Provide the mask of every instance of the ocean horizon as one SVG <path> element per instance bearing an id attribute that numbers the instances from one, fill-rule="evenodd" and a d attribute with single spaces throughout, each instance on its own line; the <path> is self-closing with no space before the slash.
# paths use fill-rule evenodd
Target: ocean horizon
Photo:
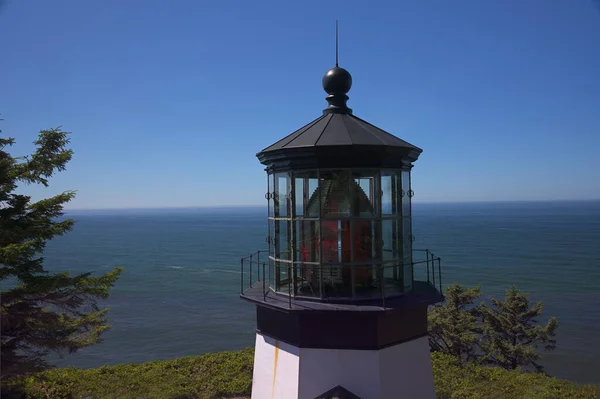
<path id="1" fill-rule="evenodd" d="M 266 204 L 233 204 L 231 205 L 211 205 L 199 206 L 195 205 L 183 206 L 154 206 L 146 207 L 142 206 L 138 207 L 118 207 L 96 208 L 92 207 L 88 208 L 69 208 L 67 204 L 64 210 L 66 214 L 73 213 L 107 212 L 148 211 L 191 210 L 212 209 L 231 209 L 235 208 L 239 209 L 260 208 L 262 207 L 266 209 Z M 579 203 L 600 202 L 600 199 L 593 198 L 591 199 L 554 199 L 532 200 L 493 200 L 453 201 L 412 201 L 412 205 L 450 205 L 491 204 L 514 204 L 537 203 Z"/>
<path id="2" fill-rule="evenodd" d="M 102 302 L 110 307 L 109 323 L 114 327 L 103 336 L 104 342 L 58 359 L 57 366 L 96 367 L 107 364 L 134 363 L 248 347 L 254 345 L 255 323 L 254 306 L 239 299 L 239 264 L 240 258 L 265 247 L 264 240 L 267 233 L 266 206 L 244 206 L 116 209 L 67 209 L 64 214 L 77 220 L 73 231 L 50 242 L 45 253 L 46 268 L 53 271 L 92 272 L 101 273 L 118 266 L 124 267 L 125 271 L 111 292 L 109 299 Z M 413 225 L 416 248 L 428 248 L 442 258 L 442 278 L 445 287 L 454 281 L 468 287 L 480 285 L 485 298 L 491 295 L 499 297 L 512 285 L 529 294 L 532 301 L 544 301 L 544 311 L 539 321 L 544 322 L 552 316 L 558 316 L 557 351 L 543 353 L 546 370 L 551 375 L 583 383 L 600 383 L 600 376 L 595 370 L 600 364 L 600 347 L 595 341 L 600 331 L 600 200 L 554 201 L 452 202 L 443 203 L 419 202 L 413 203 Z"/>

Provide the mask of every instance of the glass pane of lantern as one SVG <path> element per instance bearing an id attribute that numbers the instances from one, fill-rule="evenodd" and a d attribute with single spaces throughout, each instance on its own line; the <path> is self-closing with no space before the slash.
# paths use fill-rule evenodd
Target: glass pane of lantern
<path id="1" fill-rule="evenodd" d="M 332 262 L 336 263 L 347 262 L 351 262 L 352 250 L 352 243 L 353 239 L 351 235 L 350 226 L 350 221 L 346 220 L 326 220 L 321 221 L 322 237 L 321 258 L 322 262 Z"/>
<path id="2" fill-rule="evenodd" d="M 319 240 L 318 221 L 313 221 L 301 220 L 295 222 L 295 236 L 294 240 L 296 247 L 296 275 L 298 276 L 296 285 L 298 291 L 298 295 L 311 296 L 319 296 L 319 289 L 320 287 L 318 278 L 319 274 L 319 255 L 318 244 Z"/>
<path id="3" fill-rule="evenodd" d="M 268 230 L 268 234 L 266 239 L 268 244 L 269 250 L 269 254 L 270 256 L 274 256 L 275 252 L 274 242 L 275 232 L 275 222 L 273 219 L 269 219 L 268 224 L 269 228 Z"/>
<path id="4" fill-rule="evenodd" d="M 401 186 L 400 183 L 400 173 L 396 171 L 382 171 L 381 176 L 381 197 L 382 215 L 386 216 L 391 215 L 398 215 L 400 212 L 400 205 L 399 203 Z"/>
<path id="5" fill-rule="evenodd" d="M 275 291 L 279 292 L 281 288 L 281 266 L 280 268 L 281 262 L 279 261 L 273 261 L 273 274 L 274 284 L 273 284 Z"/>
<path id="6" fill-rule="evenodd" d="M 382 246 L 383 240 L 381 234 L 381 221 L 373 220 L 371 223 L 371 243 L 372 259 L 376 260 L 381 261 L 383 256 L 382 250 Z"/>
<path id="7" fill-rule="evenodd" d="M 319 201 L 318 178 L 308 178 L 308 198 L 309 198 L 307 207 L 306 216 L 314 218 L 319 217 Z"/>
<path id="8" fill-rule="evenodd" d="M 289 217 L 290 201 L 290 179 L 288 173 L 277 173 L 275 181 L 275 188 L 277 199 L 275 206 L 276 206 L 276 217 L 284 218 Z"/>
<path id="9" fill-rule="evenodd" d="M 321 196 L 320 200 L 321 204 L 322 218 L 334 218 L 340 216 L 351 216 L 351 206 L 353 191 L 351 189 L 349 171 L 341 171 L 321 171 L 319 188 Z"/>
<path id="10" fill-rule="evenodd" d="M 381 192 L 382 190 L 381 199 L 381 209 L 382 215 L 392 215 L 392 176 L 388 175 L 382 173 L 381 180 Z"/>
<path id="11" fill-rule="evenodd" d="M 268 216 L 273 218 L 274 214 L 274 183 L 274 174 L 269 174 L 268 177 L 268 207 L 269 211 Z"/>
<path id="12" fill-rule="evenodd" d="M 403 248 L 402 250 L 404 258 L 411 257 L 412 243 L 411 218 L 402 218 L 402 234 Z"/>
<path id="13" fill-rule="evenodd" d="M 290 229 L 288 234 L 290 235 L 289 240 L 290 244 L 290 260 L 295 261 L 300 260 L 300 241 L 301 237 L 299 236 L 298 231 L 297 224 L 300 222 L 293 221 L 289 221 L 289 227 Z"/>
<path id="14" fill-rule="evenodd" d="M 386 284 L 386 294 L 388 294 L 387 289 L 390 287 L 388 287 L 393 279 L 394 272 L 393 274 L 394 268 L 398 266 L 396 265 L 395 265 L 393 261 L 387 261 L 382 264 L 382 270 L 385 286 Z"/>
<path id="15" fill-rule="evenodd" d="M 382 295 L 382 269 L 382 264 L 373 264 L 372 271 L 373 285 L 372 283 L 373 294 L 378 297 Z"/>
<path id="16" fill-rule="evenodd" d="M 291 222 L 284 220 L 276 220 L 275 225 L 276 237 L 275 235 L 276 243 L 276 253 L 275 257 L 279 259 L 286 260 L 292 260 L 291 253 L 292 248 L 291 245 L 291 235 L 289 230 L 291 226 Z"/>
<path id="17" fill-rule="evenodd" d="M 361 217 L 373 217 L 376 213 L 376 204 L 374 200 L 375 186 L 375 174 L 366 172 L 353 171 L 354 188 L 354 204 L 353 215 Z"/>
<path id="18" fill-rule="evenodd" d="M 338 297 L 342 296 L 347 297 L 351 297 L 351 285 L 348 283 L 349 279 L 349 272 L 347 278 L 345 278 L 344 273 L 345 267 L 341 264 L 332 263 L 332 264 L 323 265 L 323 267 L 321 275 L 322 281 L 321 285 L 323 290 L 323 297 Z"/>
<path id="19" fill-rule="evenodd" d="M 318 262 L 319 260 L 318 239 L 319 241 L 318 222 L 316 221 L 295 221 L 295 229 L 296 261 L 307 262 Z"/>
<path id="20" fill-rule="evenodd" d="M 402 276 L 401 266 L 402 260 L 402 246 L 400 220 L 396 219 L 382 220 L 383 244 L 383 260 L 389 262 L 384 265 L 384 274 L 386 278 L 390 278 L 399 281 Z"/>
<path id="21" fill-rule="evenodd" d="M 280 221 L 274 219 L 273 223 L 274 229 L 272 230 L 271 237 L 273 248 L 273 255 L 275 258 L 280 259 L 281 255 L 281 225 Z"/>
<path id="22" fill-rule="evenodd" d="M 399 261 L 393 261 L 385 262 L 382 266 L 383 270 L 384 282 L 384 289 L 385 295 L 397 294 L 403 291 L 402 279 L 398 272 L 401 267 L 401 260 Z"/>
<path id="23" fill-rule="evenodd" d="M 353 244 L 352 248 L 354 252 L 353 257 L 353 261 L 354 265 L 352 269 L 353 277 L 351 276 L 355 288 L 355 292 L 358 296 L 362 292 L 372 289 L 373 277 L 373 268 L 371 263 L 374 257 L 372 237 L 374 221 L 368 220 L 354 220 L 352 223 L 352 228 Z"/>
<path id="24" fill-rule="evenodd" d="M 362 297 L 369 296 L 370 293 L 375 290 L 374 287 L 375 280 L 374 277 L 374 269 L 373 264 L 369 263 L 365 264 L 361 264 L 353 265 L 352 268 L 354 275 L 354 295 L 357 297 Z"/>
<path id="25" fill-rule="evenodd" d="M 352 220 L 353 228 L 352 232 L 353 238 L 353 244 L 352 248 L 354 252 L 353 262 L 363 262 L 372 260 L 374 256 L 373 249 L 373 227 L 374 221 L 368 220 Z"/>
<path id="26" fill-rule="evenodd" d="M 318 282 L 316 279 L 317 273 L 317 265 L 308 265 L 304 263 L 300 262 L 294 262 L 294 268 L 296 284 L 296 296 L 302 296 L 315 297 L 319 296 L 318 289 L 319 289 Z"/>
<path id="27" fill-rule="evenodd" d="M 337 220 L 325 220 L 321 222 L 321 259 L 323 263 L 336 263 L 342 261 L 342 242 L 341 229 L 342 231 L 341 221 Z"/>
<path id="28" fill-rule="evenodd" d="M 286 294 L 293 293 L 292 288 L 290 276 L 291 267 L 291 263 L 284 262 L 280 261 L 275 261 L 276 283 L 277 291 Z"/>
<path id="29" fill-rule="evenodd" d="M 401 194 L 402 202 L 402 217 L 411 217 L 411 199 L 412 193 L 410 183 L 410 171 L 402 171 L 402 190 Z"/>
<path id="30" fill-rule="evenodd" d="M 352 260 L 352 246 L 354 239 L 351 233 L 351 224 L 349 220 L 344 220 L 339 222 L 338 245 L 339 250 L 340 254 L 340 261 L 344 263 L 351 262 Z"/>
<path id="31" fill-rule="evenodd" d="M 400 258 L 401 248 L 401 242 L 400 238 L 401 234 L 401 231 L 399 231 L 399 223 L 398 219 L 387 219 L 382 221 L 383 245 L 383 260 L 386 261 L 392 260 L 396 260 Z"/>
<path id="32" fill-rule="evenodd" d="M 275 276 L 274 269 L 275 261 L 271 259 L 269 259 L 269 268 L 266 272 L 267 276 L 266 276 L 269 282 L 269 287 L 274 290 L 276 289 L 275 284 Z"/>
<path id="33" fill-rule="evenodd" d="M 308 172 L 296 173 L 294 179 L 294 185 L 295 195 L 294 197 L 296 217 L 318 217 L 319 210 L 318 207 L 318 192 L 316 191 L 318 184 L 317 171 L 312 171 Z"/>
<path id="34" fill-rule="evenodd" d="M 294 186 L 295 196 L 294 200 L 295 214 L 296 217 L 303 217 L 307 206 L 308 200 L 306 197 L 307 193 L 305 189 L 305 184 L 307 183 L 307 179 L 295 177 L 294 180 Z"/>

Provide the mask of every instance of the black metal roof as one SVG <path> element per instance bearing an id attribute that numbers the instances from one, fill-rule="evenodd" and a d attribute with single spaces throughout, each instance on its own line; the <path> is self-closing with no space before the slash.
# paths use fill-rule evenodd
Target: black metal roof
<path id="1" fill-rule="evenodd" d="M 347 107 L 346 102 L 349 98 L 346 94 L 351 88 L 352 78 L 348 71 L 337 66 L 328 71 L 323 78 L 323 87 L 328 94 L 326 100 L 330 105 L 323 111 L 323 115 L 256 154 L 261 163 L 277 168 L 328 167 L 400 167 L 409 165 L 416 160 L 423 150 L 375 126 L 352 114 L 352 110 Z"/>
<path id="2" fill-rule="evenodd" d="M 361 399 L 361 398 L 339 385 L 330 390 L 316 397 L 315 399 Z"/>
<path id="3" fill-rule="evenodd" d="M 392 146 L 404 148 L 421 153 L 421 149 L 351 114 L 331 113 L 325 113 L 320 117 L 261 151 L 261 153 L 285 149 L 322 146 Z"/>

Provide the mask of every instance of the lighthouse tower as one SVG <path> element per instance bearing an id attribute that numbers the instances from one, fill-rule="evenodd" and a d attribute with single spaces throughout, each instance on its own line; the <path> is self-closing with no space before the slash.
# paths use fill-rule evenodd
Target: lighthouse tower
<path id="1" fill-rule="evenodd" d="M 411 169 L 422 150 L 353 115 L 346 103 L 353 79 L 348 71 L 335 65 L 322 79 L 328 105 L 321 116 L 257 154 L 259 161 L 267 167 L 268 249 L 242 258 L 241 297 L 256 304 L 257 326 L 252 399 L 329 398 L 396 399 L 434 399 L 435 392 L 427 333 L 427 306 L 441 301 L 440 260 L 428 250 L 413 249 L 411 201 L 414 194 L 411 188 Z"/>

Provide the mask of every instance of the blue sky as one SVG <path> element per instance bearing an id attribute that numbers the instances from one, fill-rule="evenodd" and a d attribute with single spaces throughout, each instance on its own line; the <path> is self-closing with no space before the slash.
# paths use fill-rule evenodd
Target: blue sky
<path id="1" fill-rule="evenodd" d="M 10 150 L 15 156 L 29 153 L 39 130 L 60 125 L 71 134 L 75 155 L 67 170 L 54 178 L 50 189 L 23 188 L 36 199 L 68 189 L 79 191 L 70 208 L 115 208 L 263 204 L 266 178 L 255 153 L 319 116 L 326 105 L 320 79 L 334 63 L 335 20 L 340 19 L 340 65 L 351 72 L 354 81 L 349 104 L 356 115 L 424 149 L 413 170 L 415 201 L 434 202 L 515 200 L 600 199 L 600 5 L 591 0 L 511 0 L 291 2 L 277 1 L 158 1 L 4 0 L 0 15 L 0 112 L 4 118 L 0 128 L 19 142 Z"/>

